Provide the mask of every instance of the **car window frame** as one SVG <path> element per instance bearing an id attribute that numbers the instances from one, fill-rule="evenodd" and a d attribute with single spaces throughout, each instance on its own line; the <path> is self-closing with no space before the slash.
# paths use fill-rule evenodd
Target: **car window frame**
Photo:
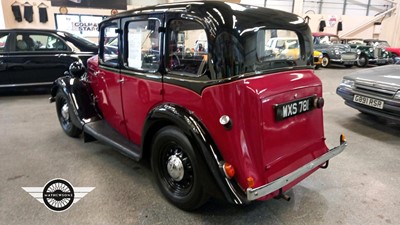
<path id="1" fill-rule="evenodd" d="M 211 55 L 209 51 L 210 47 L 209 45 L 210 35 L 205 25 L 203 20 L 194 15 L 181 13 L 177 14 L 170 13 L 166 18 L 165 24 L 167 24 L 164 41 L 165 46 L 164 51 L 164 55 L 163 59 L 164 63 L 164 69 L 166 72 L 166 77 L 174 79 L 195 80 L 208 80 L 211 78 L 204 73 L 199 74 L 189 73 L 179 73 L 179 71 L 174 71 L 167 68 L 167 64 L 169 59 L 169 51 L 167 43 L 168 43 L 171 36 L 170 32 L 172 31 L 170 27 L 171 21 L 176 20 L 184 20 L 196 23 L 200 25 L 205 32 L 207 39 L 207 60 L 204 66 L 200 65 L 199 70 L 201 66 L 202 67 L 207 70 L 211 73 L 214 73 L 210 66 L 210 61 Z"/>
<path id="2" fill-rule="evenodd" d="M 123 41 L 121 43 L 123 47 L 121 48 L 122 54 L 121 63 L 122 61 L 122 68 L 125 70 L 140 73 L 144 73 L 155 74 L 159 73 L 160 69 L 164 63 L 163 64 L 163 59 L 164 37 L 163 27 L 165 14 L 163 13 L 156 14 L 145 15 L 126 17 L 122 19 L 121 23 L 123 27 L 123 33 L 122 37 Z M 149 70 L 128 66 L 128 50 L 129 46 L 128 41 L 128 34 L 129 24 L 135 22 L 139 22 L 148 21 L 153 20 L 159 21 L 159 28 L 154 32 L 158 32 L 159 58 L 159 62 L 158 69 L 154 70 Z"/>
<path id="3" fill-rule="evenodd" d="M 113 26 L 116 26 L 116 30 L 115 30 L 117 38 L 119 39 L 118 44 L 118 51 L 121 52 L 121 24 L 121 18 L 118 18 L 102 23 L 99 28 L 99 43 L 98 62 L 100 66 L 104 67 L 115 68 L 119 68 L 121 63 L 121 54 L 118 54 L 117 61 L 118 62 L 114 63 L 108 61 L 104 61 L 104 60 L 105 38 L 104 33 L 105 28 Z"/>

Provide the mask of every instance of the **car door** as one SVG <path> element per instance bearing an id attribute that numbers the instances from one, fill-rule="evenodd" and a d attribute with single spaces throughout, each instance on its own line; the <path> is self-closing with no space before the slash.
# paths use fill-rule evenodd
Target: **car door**
<path id="1" fill-rule="evenodd" d="M 78 58 L 74 56 L 70 47 L 61 38 L 54 34 L 36 31 L 21 31 L 23 30 L 14 32 L 12 44 L 9 47 L 10 51 L 6 61 L 7 65 L 7 75 L 9 84 L 15 86 L 49 85 L 56 79 L 64 74 L 64 73 L 72 62 L 79 60 Z"/>
<path id="2" fill-rule="evenodd" d="M 119 52 L 116 48 L 114 52 L 108 49 L 108 42 L 115 37 L 120 39 L 118 32 L 120 23 L 119 20 L 113 20 L 103 24 L 100 28 L 100 49 L 98 62 L 98 66 L 93 66 L 92 64 L 88 64 L 88 69 L 92 75 L 89 77 L 92 89 L 99 107 L 104 117 L 108 124 L 125 137 L 128 138 L 122 107 L 121 92 L 121 85 L 123 81 L 120 74 L 120 63 Z M 117 46 L 119 46 L 119 41 L 117 41 Z"/>
<path id="3" fill-rule="evenodd" d="M 163 14 L 155 14 L 148 16 L 123 18 L 122 23 L 124 28 L 123 33 L 123 61 L 121 73 L 121 78 L 123 81 L 121 84 L 122 103 L 128 134 L 131 141 L 136 144 L 140 144 L 141 138 L 141 133 L 143 129 L 145 119 L 152 108 L 162 101 L 162 75 L 159 71 L 161 55 L 163 33 L 159 30 L 163 20 Z"/>

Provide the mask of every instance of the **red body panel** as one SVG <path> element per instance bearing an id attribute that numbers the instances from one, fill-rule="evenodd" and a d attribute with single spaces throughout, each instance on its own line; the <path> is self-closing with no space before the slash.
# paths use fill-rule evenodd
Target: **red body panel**
<path id="1" fill-rule="evenodd" d="M 316 158 L 326 152 L 327 148 L 324 142 L 322 110 L 318 109 L 280 121 L 275 120 L 274 104 L 283 103 L 292 101 L 295 93 L 300 98 L 315 95 L 322 96 L 322 89 L 320 80 L 313 73 L 311 69 L 293 72 L 285 72 L 259 76 L 210 87 L 206 88 L 201 96 L 184 88 L 168 84 L 164 84 L 165 100 L 180 105 L 192 111 L 203 123 L 215 142 L 224 159 L 233 165 L 236 171 L 235 177 L 243 189 L 247 189 L 247 177 L 252 176 L 255 181 L 255 187 L 263 185 L 294 170 Z M 231 118 L 233 125 L 231 130 L 226 130 L 219 122 L 219 118 L 223 115 L 227 115 Z"/>
<path id="2" fill-rule="evenodd" d="M 128 135 L 124 120 L 121 96 L 121 83 L 118 83 L 118 81 L 121 77 L 120 73 L 111 72 L 98 67 L 98 57 L 96 56 L 88 59 L 88 65 L 89 81 L 91 82 L 91 86 L 94 93 L 97 98 L 98 106 L 107 122 L 115 129 L 121 134 L 128 139 Z"/>
<path id="3" fill-rule="evenodd" d="M 150 81 L 145 79 L 141 79 L 132 76 L 122 75 L 124 82 L 122 90 L 122 98 L 126 124 L 129 137 L 132 142 L 136 144 L 140 145 L 141 143 L 142 132 L 145 121 L 148 114 L 156 105 L 162 101 L 162 97 L 161 93 L 162 89 L 162 83 L 160 82 Z"/>

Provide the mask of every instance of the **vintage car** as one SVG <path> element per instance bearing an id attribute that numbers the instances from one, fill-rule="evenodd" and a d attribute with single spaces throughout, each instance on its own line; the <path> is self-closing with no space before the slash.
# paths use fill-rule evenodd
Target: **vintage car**
<path id="1" fill-rule="evenodd" d="M 344 99 L 346 105 L 356 109 L 363 113 L 370 114 L 396 121 L 400 121 L 400 65 L 387 65 L 382 67 L 368 68 L 370 69 L 355 72 L 345 76 L 336 91 L 336 93 Z"/>
<path id="2" fill-rule="evenodd" d="M 384 46 L 373 42 L 369 40 L 357 39 L 354 38 L 350 39 L 342 39 L 342 43 L 346 43 L 353 49 L 355 49 L 358 55 L 358 59 L 356 63 L 357 67 L 365 67 L 369 64 L 384 65 L 394 62 L 391 56 L 391 53 L 386 50 Z"/>
<path id="3" fill-rule="evenodd" d="M 331 64 L 339 64 L 344 66 L 350 68 L 356 63 L 357 59 L 357 55 L 355 51 L 351 49 L 349 45 L 340 43 L 340 39 L 337 35 L 326 33 L 317 32 L 312 34 L 313 36 L 314 49 L 323 53 L 323 57 L 321 67 L 327 67 Z"/>
<path id="4" fill-rule="evenodd" d="M 0 30 L 0 89 L 5 91 L 16 88 L 21 88 L 41 86 L 49 86 L 68 69 L 71 63 L 80 60 L 85 64 L 88 58 L 96 54 L 98 50 L 97 44 L 92 43 L 88 40 L 67 32 L 53 30 L 31 29 L 10 29 L 8 30 Z"/>
<path id="5" fill-rule="evenodd" d="M 279 38 L 271 38 L 266 45 L 266 49 L 270 49 L 275 55 L 281 58 L 298 58 L 300 50 L 297 38 L 287 37 L 281 37 Z M 317 69 L 321 66 L 323 57 L 323 54 L 320 52 L 315 50 L 313 51 L 314 63 L 315 69 Z"/>
<path id="6" fill-rule="evenodd" d="M 384 40 L 372 39 L 365 39 L 364 41 L 369 45 L 373 46 L 377 46 L 382 48 L 386 50 L 386 51 L 390 53 L 390 58 L 391 56 L 392 60 L 395 60 L 395 58 L 400 57 L 400 47 L 391 47 L 388 42 Z"/>
<path id="7" fill-rule="evenodd" d="M 75 63 L 70 66 L 70 75 L 57 79 L 52 89 L 50 101 L 55 103 L 57 114 L 62 128 L 67 135 L 78 138 L 82 132 L 85 141 L 98 140 L 108 144 L 134 160 L 149 158 L 159 189 L 171 203 L 184 210 L 192 210 L 201 206 L 210 196 L 221 197 L 234 204 L 244 204 L 256 200 L 264 200 L 274 197 L 289 198 L 283 193 L 320 168 L 326 168 L 330 159 L 343 151 L 346 145 L 343 134 L 338 146 L 330 149 L 326 146 L 324 133 L 322 83 L 313 72 L 313 59 L 312 38 L 309 26 L 297 15 L 265 8 L 215 1 L 164 4 L 131 10 L 110 17 L 100 24 L 99 54 L 89 59 L 86 73 L 81 64 Z M 295 58 L 281 58 L 273 56 L 265 47 L 269 39 L 275 37 L 297 36 L 301 53 Z M 118 33 L 118 55 L 105 54 L 105 40 Z M 197 40 L 207 40 L 204 51 L 191 51 Z"/>

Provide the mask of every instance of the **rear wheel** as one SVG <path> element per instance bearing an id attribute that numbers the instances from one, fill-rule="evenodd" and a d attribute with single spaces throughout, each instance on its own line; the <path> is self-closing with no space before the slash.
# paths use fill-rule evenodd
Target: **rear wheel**
<path id="1" fill-rule="evenodd" d="M 321 66 L 324 68 L 328 67 L 330 64 L 330 59 L 328 55 L 324 54 L 322 59 Z"/>
<path id="2" fill-rule="evenodd" d="M 357 66 L 360 67 L 366 67 L 368 63 L 368 57 L 364 55 L 360 55 L 358 60 L 356 62 Z"/>
<path id="3" fill-rule="evenodd" d="M 64 132 L 69 136 L 73 137 L 77 137 L 81 134 L 81 130 L 77 127 L 71 122 L 70 112 L 70 106 L 69 102 L 65 93 L 60 90 L 59 90 L 56 96 L 56 105 L 57 115 L 61 126 Z"/>
<path id="4" fill-rule="evenodd" d="M 166 198 L 176 206 L 184 210 L 193 210 L 204 204 L 208 199 L 208 195 L 205 191 L 200 178 L 202 172 L 204 172 L 202 168 L 201 159 L 193 147 L 186 135 L 179 129 L 173 126 L 167 126 L 158 131 L 153 140 L 151 162 L 152 168 L 155 175 L 157 184 Z"/>

